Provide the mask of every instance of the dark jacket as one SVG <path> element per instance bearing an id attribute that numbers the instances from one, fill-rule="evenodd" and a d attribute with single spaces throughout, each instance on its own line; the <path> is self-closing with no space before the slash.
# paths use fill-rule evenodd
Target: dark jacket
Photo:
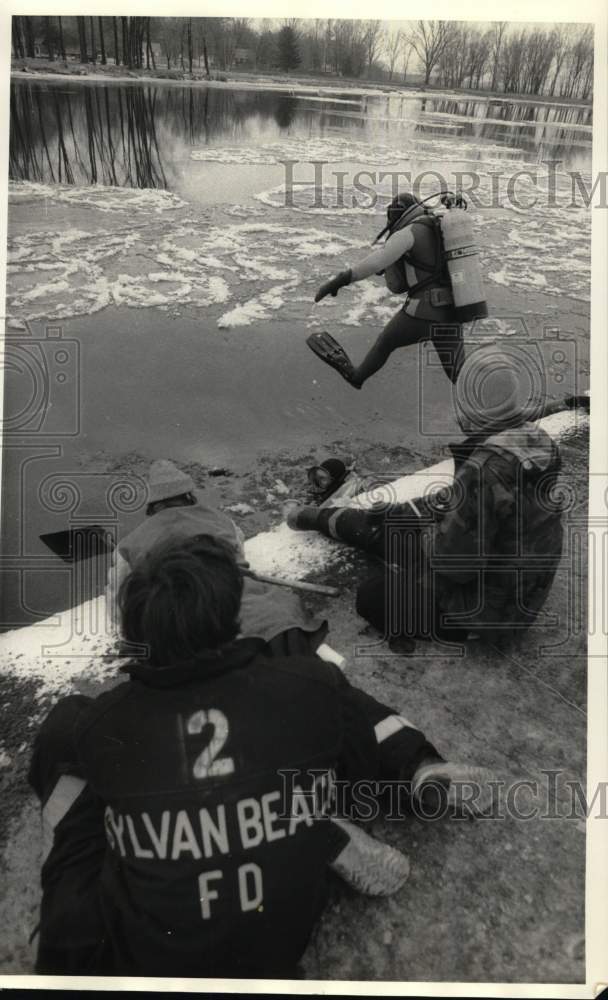
<path id="1" fill-rule="evenodd" d="M 561 462 L 557 445 L 541 428 L 529 424 L 479 440 L 470 440 L 454 449 L 456 471 L 451 508 L 436 527 L 430 565 L 437 603 L 444 614 L 445 627 L 465 624 L 485 630 L 523 628 L 534 621 L 548 594 L 560 559 L 562 544 L 562 512 L 554 490 Z"/>
<path id="2" fill-rule="evenodd" d="M 100 880 L 101 903 L 112 955 L 105 967 L 124 975 L 237 976 L 279 976 L 292 973 L 324 904 L 327 865 L 343 846 L 343 836 L 328 819 L 313 815 L 312 794 L 321 804 L 329 794 L 323 780 L 306 772 L 312 768 L 347 780 L 410 777 L 421 757 L 433 752 L 422 733 L 409 726 L 377 725 L 395 718 L 393 711 L 349 685 L 338 669 L 314 657 L 266 658 L 259 640 L 244 639 L 191 665 L 159 669 L 136 663 L 128 667 L 132 679 L 90 702 L 79 714 L 73 729 L 74 761 L 61 765 L 70 772 L 77 770 L 105 806 L 105 826 L 108 845 Z M 44 725 L 38 743 L 40 754 L 53 723 L 53 712 Z"/>

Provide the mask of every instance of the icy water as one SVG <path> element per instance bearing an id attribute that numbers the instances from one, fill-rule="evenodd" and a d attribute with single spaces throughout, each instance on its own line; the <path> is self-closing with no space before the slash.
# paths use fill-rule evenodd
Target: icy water
<path id="1" fill-rule="evenodd" d="M 335 159 L 332 143 L 337 139 L 383 147 L 380 162 L 392 162 L 384 147 L 391 147 L 393 154 L 427 136 L 472 141 L 477 148 L 467 150 L 467 155 L 483 161 L 485 146 L 502 145 L 505 157 L 522 152 L 533 159 L 553 158 L 563 160 L 566 167 L 583 157 L 590 142 L 592 109 L 585 107 L 456 99 L 386 94 L 354 96 L 352 92 L 286 93 L 161 86 L 15 82 L 11 96 L 11 177 L 16 180 L 165 188 L 206 203 L 205 189 L 189 183 L 186 169 L 193 147 L 204 146 L 200 158 L 210 162 L 263 164 L 275 162 L 285 139 L 291 140 L 294 152 L 306 153 L 306 142 L 324 140 L 317 152 Z M 370 151 L 362 147 L 361 153 L 368 158 Z"/>
<path id="2" fill-rule="evenodd" d="M 112 305 L 195 310 L 211 308 L 219 329 L 268 321 L 275 314 L 317 325 L 309 310 L 311 293 L 319 279 L 363 253 L 382 224 L 385 207 L 395 188 L 413 185 L 425 196 L 443 184 L 468 190 L 488 283 L 588 298 L 590 218 L 580 188 L 590 188 L 591 108 L 400 94 L 312 93 L 194 87 L 15 81 L 11 97 L 11 204 L 16 210 L 10 232 L 8 314 L 15 325 L 29 319 L 55 319 L 90 314 Z M 346 309 L 335 310 L 334 321 L 345 326 L 386 319 L 396 307 L 381 284 L 368 283 L 352 289 Z"/>

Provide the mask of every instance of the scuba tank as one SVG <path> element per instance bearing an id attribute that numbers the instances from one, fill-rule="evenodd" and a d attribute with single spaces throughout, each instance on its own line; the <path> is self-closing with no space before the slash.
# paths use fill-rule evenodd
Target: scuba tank
<path id="1" fill-rule="evenodd" d="M 452 293 L 455 317 L 462 323 L 488 317 L 478 252 L 474 242 L 473 228 L 466 213 L 466 202 L 462 195 L 444 191 L 429 196 L 420 202 L 409 194 L 397 196 L 387 208 L 388 225 L 376 237 L 375 244 L 386 232 L 390 235 L 408 225 L 424 220 L 428 224 L 432 221 L 438 228 L 438 252 L 439 266 L 425 278 L 412 287 L 407 285 L 403 260 L 395 262 L 385 272 L 385 279 L 390 291 L 397 294 L 408 291 L 411 297 L 424 288 L 448 282 Z M 440 197 L 446 211 L 440 215 L 425 207 L 423 217 L 413 211 L 434 197 Z"/>
<path id="2" fill-rule="evenodd" d="M 460 322 L 469 322 L 487 317 L 488 310 L 484 295 L 483 284 L 478 252 L 474 242 L 473 228 L 464 207 L 458 206 L 454 208 L 447 204 L 447 211 L 440 216 L 441 235 L 443 246 L 443 258 L 449 277 L 454 303 L 454 311 Z"/>

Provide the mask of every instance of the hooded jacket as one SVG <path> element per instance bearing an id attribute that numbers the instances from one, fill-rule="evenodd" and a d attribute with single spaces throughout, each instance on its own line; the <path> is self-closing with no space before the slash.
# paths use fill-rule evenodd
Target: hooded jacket
<path id="1" fill-rule="evenodd" d="M 535 620 L 549 592 L 560 558 L 562 546 L 562 512 L 555 490 L 560 464 L 558 445 L 547 433 L 535 425 L 529 423 L 482 438 L 472 438 L 453 449 L 456 473 L 450 508 L 435 528 L 427 584 L 433 587 L 437 604 L 443 613 L 442 624 L 448 627 L 468 626 L 487 630 L 524 628 Z"/>

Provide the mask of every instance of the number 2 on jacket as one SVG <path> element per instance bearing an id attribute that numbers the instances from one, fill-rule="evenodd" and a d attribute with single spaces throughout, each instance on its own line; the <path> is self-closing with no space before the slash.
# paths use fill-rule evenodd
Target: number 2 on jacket
<path id="1" fill-rule="evenodd" d="M 226 716 L 220 711 L 216 709 L 198 710 L 188 718 L 186 726 L 187 735 L 199 735 L 206 726 L 213 726 L 213 732 L 210 742 L 197 757 L 193 764 L 192 771 L 195 778 L 201 779 L 232 774 L 235 768 L 233 758 L 229 757 L 219 757 L 220 753 L 228 739 L 229 733 L 229 725 Z"/>

